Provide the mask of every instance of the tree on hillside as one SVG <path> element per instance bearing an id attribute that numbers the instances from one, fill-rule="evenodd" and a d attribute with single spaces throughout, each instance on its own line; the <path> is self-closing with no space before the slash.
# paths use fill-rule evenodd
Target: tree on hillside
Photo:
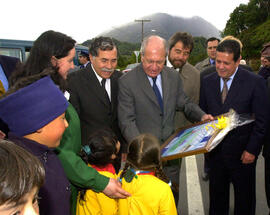
<path id="1" fill-rule="evenodd" d="M 237 7 L 234 10 L 230 15 L 230 17 L 222 34 L 222 36 L 232 35 L 238 38 L 242 41 L 243 45 L 243 52 L 242 54 L 244 58 L 251 59 L 258 59 L 260 56 L 260 52 L 262 45 L 270 40 L 269 28 L 270 20 L 270 0 L 250 0 L 247 5 L 241 4 Z"/>
<path id="2" fill-rule="evenodd" d="M 243 31 L 253 27 L 255 27 L 261 24 L 267 20 L 270 16 L 270 1 L 268 0 L 250 0 L 250 1 L 247 5 L 243 4 L 241 4 L 237 7 L 234 10 L 230 15 L 230 17 L 228 21 L 224 30 L 223 35 L 228 35 L 239 36 Z"/>
<path id="3" fill-rule="evenodd" d="M 193 65 L 195 65 L 197 62 L 201 61 L 207 57 L 206 48 L 206 43 L 207 39 L 203 37 L 193 37 L 194 43 L 194 47 L 192 51 L 188 61 Z"/>
<path id="4" fill-rule="evenodd" d="M 269 7 L 270 3 L 269 0 L 250 0 L 250 1 L 247 6 L 247 13 L 245 18 L 246 20 L 246 24 L 248 28 L 254 27 L 266 21 L 269 16 Z"/>
<path id="5" fill-rule="evenodd" d="M 236 36 L 240 34 L 243 30 L 247 29 L 246 22 L 247 5 L 243 4 L 239 4 L 241 5 L 234 9 L 234 10 L 230 15 L 230 17 L 226 24 L 226 26 L 223 33 L 223 36 L 228 35 L 232 35 Z"/>

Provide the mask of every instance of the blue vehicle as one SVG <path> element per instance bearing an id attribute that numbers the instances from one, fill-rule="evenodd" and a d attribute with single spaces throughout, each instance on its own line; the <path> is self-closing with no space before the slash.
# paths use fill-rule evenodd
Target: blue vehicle
<path id="1" fill-rule="evenodd" d="M 29 55 L 34 42 L 33 41 L 19 40 L 4 39 L 0 39 L 0 55 L 3 55 L 15 57 L 19 58 L 22 61 L 20 62 L 25 62 Z M 88 52 L 88 47 L 80 45 L 75 45 L 76 53 L 74 60 L 74 64 L 77 66 L 79 66 L 78 55 L 80 52 L 80 51 L 84 51 Z"/>

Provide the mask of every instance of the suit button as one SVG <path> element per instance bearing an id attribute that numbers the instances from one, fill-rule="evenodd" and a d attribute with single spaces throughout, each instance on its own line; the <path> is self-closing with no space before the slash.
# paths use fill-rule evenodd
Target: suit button
<path id="1" fill-rule="evenodd" d="M 161 117 L 163 117 L 163 114 L 160 114 Z"/>
<path id="2" fill-rule="evenodd" d="M 111 111 L 109 114 L 108 112 L 108 116 L 111 116 L 112 115 Z"/>

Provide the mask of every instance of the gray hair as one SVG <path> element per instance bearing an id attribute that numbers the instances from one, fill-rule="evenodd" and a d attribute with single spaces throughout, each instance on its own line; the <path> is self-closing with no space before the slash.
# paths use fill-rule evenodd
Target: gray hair
<path id="1" fill-rule="evenodd" d="M 101 36 L 101 37 L 94 38 L 89 48 L 89 53 L 93 56 L 95 57 L 98 56 L 99 52 L 97 51 L 101 50 L 104 51 L 109 50 L 113 50 L 115 48 L 117 49 L 116 45 L 110 37 L 105 37 Z"/>
<path id="2" fill-rule="evenodd" d="M 167 43 L 165 39 L 159 36 L 155 35 L 150 35 L 146 37 L 145 37 L 142 42 L 140 51 L 142 56 L 144 56 L 145 53 L 145 49 L 148 44 L 149 40 L 154 37 L 159 38 L 162 40 L 164 47 L 166 55 L 167 56 L 168 49 L 167 48 Z"/>

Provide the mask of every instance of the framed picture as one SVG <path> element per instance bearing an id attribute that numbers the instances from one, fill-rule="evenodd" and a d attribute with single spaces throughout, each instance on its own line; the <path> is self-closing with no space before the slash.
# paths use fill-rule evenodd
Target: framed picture
<path id="1" fill-rule="evenodd" d="M 163 161 L 167 160 L 171 160 L 187 156 L 192 155 L 208 152 L 208 149 L 212 141 L 220 131 L 219 129 L 214 129 L 212 126 L 213 124 L 218 122 L 217 118 L 216 120 L 212 121 L 204 122 L 197 123 L 190 126 L 178 129 L 161 147 L 161 155 Z"/>
<path id="2" fill-rule="evenodd" d="M 213 121 L 200 122 L 187 127 L 181 128 L 176 131 L 161 147 L 161 156 L 163 161 L 176 159 L 187 156 L 192 155 L 209 152 L 216 147 L 229 132 L 236 127 L 251 123 L 254 121 L 254 116 L 246 114 L 238 114 L 231 108 L 229 112 L 216 117 Z"/>

